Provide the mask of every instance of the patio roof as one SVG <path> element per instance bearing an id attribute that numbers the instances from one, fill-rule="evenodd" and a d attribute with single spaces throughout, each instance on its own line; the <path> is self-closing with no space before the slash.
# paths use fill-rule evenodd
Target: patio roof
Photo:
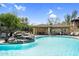
<path id="1" fill-rule="evenodd" d="M 52 25 L 42 24 L 38 24 L 40 25 L 36 25 L 32 27 L 60 27 L 58 28 L 65 27 L 63 28 L 67 27 L 71 27 L 68 25 L 64 25 L 60 24 Z"/>

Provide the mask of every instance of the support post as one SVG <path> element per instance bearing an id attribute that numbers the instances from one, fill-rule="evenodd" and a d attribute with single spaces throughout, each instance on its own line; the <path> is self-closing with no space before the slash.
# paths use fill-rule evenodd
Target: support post
<path id="1" fill-rule="evenodd" d="M 50 27 L 48 27 L 48 35 L 50 35 Z"/>
<path id="2" fill-rule="evenodd" d="M 35 32 L 35 28 L 33 28 L 33 34 L 37 34 Z"/>

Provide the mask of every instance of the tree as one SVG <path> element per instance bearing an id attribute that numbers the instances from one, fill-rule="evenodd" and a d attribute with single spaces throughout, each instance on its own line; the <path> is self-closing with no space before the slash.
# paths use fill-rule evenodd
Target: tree
<path id="1" fill-rule="evenodd" d="M 29 29 L 28 17 L 27 19 L 27 17 L 23 17 L 19 19 L 21 19 L 21 28 L 22 26 L 21 30 L 26 31 L 30 30 Z"/>
<path id="2" fill-rule="evenodd" d="M 57 17 L 53 18 L 49 18 L 48 21 L 49 26 L 50 25 L 54 25 L 60 23 L 60 19 Z"/>
<path id="3" fill-rule="evenodd" d="M 22 17 L 21 19 L 22 23 L 28 24 L 28 18 L 26 17 Z"/>
<path id="4" fill-rule="evenodd" d="M 75 10 L 72 12 L 71 19 L 75 19 L 77 16 L 78 12 Z"/>
<path id="5" fill-rule="evenodd" d="M 9 13 L 4 13 L 6 14 L 2 13 L 4 14 L 0 14 L 0 23 L 4 25 L 3 26 L 7 29 L 5 29 L 6 33 L 6 43 L 8 40 L 8 33 L 12 33 L 11 34 L 16 30 L 22 26 L 19 25 L 21 25 L 20 21 L 20 17 L 19 19 L 16 15 Z"/>
<path id="6" fill-rule="evenodd" d="M 60 20 L 57 16 L 54 21 L 54 24 L 59 24 L 60 22 Z"/>
<path id="7" fill-rule="evenodd" d="M 69 25 L 71 21 L 71 17 L 68 13 L 65 17 L 65 21 L 67 25 L 68 24 Z"/>
<path id="8" fill-rule="evenodd" d="M 69 25 L 71 22 L 71 20 L 76 18 L 77 17 L 77 13 L 78 13 L 75 9 L 70 16 L 68 13 L 65 17 L 65 22 Z"/>
<path id="9" fill-rule="evenodd" d="M 49 19 L 48 18 L 48 23 L 49 25 L 53 25 L 53 22 Z"/>

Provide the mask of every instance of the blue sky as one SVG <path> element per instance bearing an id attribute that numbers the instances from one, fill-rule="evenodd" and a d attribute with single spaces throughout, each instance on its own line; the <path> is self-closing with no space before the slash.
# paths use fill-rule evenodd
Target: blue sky
<path id="1" fill-rule="evenodd" d="M 77 10 L 79 14 L 79 4 L 75 3 L 67 4 L 69 3 L 10 3 L 2 4 L 4 3 L 0 4 L 1 5 L 0 9 L 0 13 L 13 12 L 14 14 L 14 12 L 19 16 L 24 17 L 28 17 L 30 23 L 32 24 L 36 24 L 47 23 L 49 17 L 56 18 L 57 16 L 60 20 L 58 21 L 63 21 L 64 20 L 64 16 L 67 14 L 71 14 L 73 10 Z"/>

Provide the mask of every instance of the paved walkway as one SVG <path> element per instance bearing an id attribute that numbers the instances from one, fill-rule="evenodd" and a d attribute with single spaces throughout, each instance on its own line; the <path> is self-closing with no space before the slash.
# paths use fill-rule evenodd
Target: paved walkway
<path id="1" fill-rule="evenodd" d="M 5 41 L 6 40 L 0 39 L 0 43 L 4 43 Z"/>

